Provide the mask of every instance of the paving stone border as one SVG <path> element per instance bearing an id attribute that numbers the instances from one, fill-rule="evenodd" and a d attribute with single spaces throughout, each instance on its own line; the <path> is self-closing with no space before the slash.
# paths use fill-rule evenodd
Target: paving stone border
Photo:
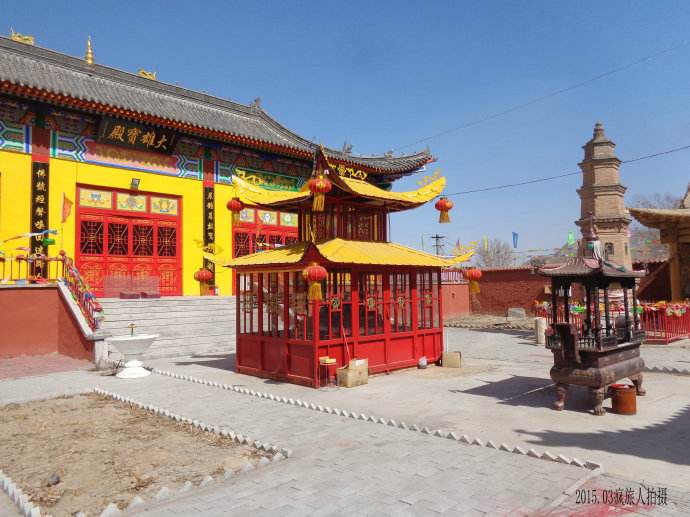
<path id="1" fill-rule="evenodd" d="M 0 471 L 0 487 L 10 498 L 17 507 L 23 517 L 41 517 L 41 512 L 40 507 L 31 502 L 28 497 L 14 482 L 10 477 L 1 470 Z"/>
<path id="2" fill-rule="evenodd" d="M 196 488 L 202 488 L 217 482 L 230 479 L 240 474 L 249 472 L 261 467 L 293 457 L 290 449 L 278 447 L 277 445 L 259 441 L 232 430 L 211 425 L 198 420 L 188 418 L 175 413 L 167 409 L 144 403 L 122 395 L 99 388 L 94 388 L 92 392 L 129 405 L 181 423 L 185 423 L 204 431 L 214 433 L 229 439 L 240 445 L 246 445 L 271 456 L 263 456 L 256 462 L 247 461 L 238 471 L 228 470 L 215 478 L 210 475 L 205 476 Z M 102 517 L 111 517 L 142 508 L 147 502 L 139 495 L 135 495 L 129 502 L 125 510 L 121 511 L 113 501 L 107 505 L 100 515 Z M 194 484 L 188 480 L 178 489 L 173 489 L 163 486 L 154 496 L 150 502 L 156 503 L 187 492 L 194 488 Z M 25 517 L 37 517 L 41 514 L 25 514 Z"/>
<path id="3" fill-rule="evenodd" d="M 685 369 L 665 367 L 654 366 L 652 367 L 645 367 L 643 371 L 646 372 L 657 373 L 661 373 L 681 375 L 690 375 L 690 369 Z"/>
<path id="4" fill-rule="evenodd" d="M 519 330 L 527 332 L 534 332 L 534 327 L 527 328 L 523 325 L 506 323 L 483 324 L 475 323 L 444 323 L 444 328 L 458 328 L 476 330 L 500 330 L 504 329 L 511 330 Z"/>
<path id="5" fill-rule="evenodd" d="M 311 403 L 298 399 L 261 392 L 239 386 L 235 386 L 154 368 L 150 370 L 156 374 L 208 386 L 266 399 L 281 403 L 334 415 L 402 429 L 414 432 L 418 432 L 439 438 L 453 440 L 468 445 L 473 445 L 521 455 L 543 460 L 556 462 L 580 467 L 592 471 L 603 472 L 603 466 L 599 463 L 588 461 L 584 461 L 562 455 L 554 455 L 547 451 L 539 452 L 532 448 L 526 450 L 518 446 L 513 447 L 504 443 L 497 444 L 491 440 L 486 441 L 478 437 L 473 438 L 465 434 L 459 435 L 454 432 L 446 432 L 440 429 L 432 430 L 425 426 L 420 428 L 418 424 L 410 424 L 392 419 L 378 418 L 372 415 Z"/>

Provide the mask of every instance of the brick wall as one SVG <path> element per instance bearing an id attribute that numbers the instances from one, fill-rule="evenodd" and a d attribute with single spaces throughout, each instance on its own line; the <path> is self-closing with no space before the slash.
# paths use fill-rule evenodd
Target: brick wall
<path id="1" fill-rule="evenodd" d="M 450 319 L 465 315 L 471 313 L 470 306 L 469 289 L 467 283 L 442 283 L 443 310 L 443 320 L 446 321 Z"/>
<path id="2" fill-rule="evenodd" d="M 532 268 L 525 267 L 523 268 L 491 269 L 482 270 L 483 275 L 479 285 L 481 291 L 477 297 L 478 303 L 473 304 L 473 312 L 481 312 L 491 314 L 505 315 L 509 307 L 523 307 L 530 316 L 534 300 L 544 300 L 549 299 L 550 295 L 545 294 L 545 286 L 550 285 L 550 279 L 536 274 L 532 274 Z"/>
<path id="3" fill-rule="evenodd" d="M 93 343 L 84 338 L 68 306 L 54 286 L 45 287 L 6 287 L 0 289 L 0 342 L 0 358 L 28 355 L 43 355 L 55 352 L 79 359 L 93 360 Z"/>

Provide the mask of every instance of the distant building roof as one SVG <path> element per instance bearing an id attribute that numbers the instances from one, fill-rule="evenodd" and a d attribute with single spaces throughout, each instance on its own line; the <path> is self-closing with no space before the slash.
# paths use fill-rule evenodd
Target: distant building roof
<path id="1" fill-rule="evenodd" d="M 0 37 L 0 92 L 79 110 L 105 114 L 117 117 L 143 120 L 212 139 L 229 141 L 310 158 L 317 148 L 315 144 L 284 127 L 265 112 L 257 101 L 249 106 L 161 82 L 98 64 L 90 64 L 83 60 L 51 50 Z M 329 158 L 364 169 L 369 172 L 398 175 L 407 174 L 433 160 L 429 151 L 400 156 L 387 155 L 370 157 L 353 155 L 345 151 L 326 149 Z"/>

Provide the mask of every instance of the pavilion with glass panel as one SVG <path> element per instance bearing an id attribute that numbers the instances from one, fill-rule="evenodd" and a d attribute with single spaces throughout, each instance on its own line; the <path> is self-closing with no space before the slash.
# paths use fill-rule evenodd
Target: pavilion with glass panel
<path id="1" fill-rule="evenodd" d="M 314 211 L 312 191 L 284 192 L 267 191 L 236 178 L 237 197 L 245 203 L 271 209 L 279 208 L 299 214 L 298 243 L 238 258 L 227 264 L 237 273 L 237 372 L 315 387 L 321 386 L 325 381 L 319 358 L 335 358 L 337 366 L 347 365 L 350 359 L 367 359 L 370 373 L 386 372 L 416 365 L 423 355 L 430 363 L 439 360 L 443 351 L 441 269 L 468 259 L 469 255 L 449 260 L 388 241 L 388 213 L 413 208 L 436 198 L 446 185 L 443 177 L 413 192 L 390 192 L 364 180 L 346 178 L 332 174 L 328 177 L 334 188 L 327 194 L 323 211 Z M 325 277 L 321 282 L 321 299 L 308 300 L 308 283 L 302 272 L 314 263 L 326 269 Z"/>

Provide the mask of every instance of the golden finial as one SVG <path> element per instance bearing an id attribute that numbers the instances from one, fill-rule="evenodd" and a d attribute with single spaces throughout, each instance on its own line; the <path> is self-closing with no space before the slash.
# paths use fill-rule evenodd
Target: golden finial
<path id="1" fill-rule="evenodd" d="M 94 64 L 94 56 L 93 52 L 91 36 L 88 36 L 86 49 L 85 60 L 87 64 L 92 65 Z"/>
<path id="2" fill-rule="evenodd" d="M 13 28 L 11 28 L 11 32 L 10 37 L 11 40 L 31 45 L 35 45 L 35 40 L 34 36 L 29 35 L 25 35 L 15 32 Z"/>
<path id="3" fill-rule="evenodd" d="M 143 69 L 139 69 L 137 73 L 138 76 L 148 79 L 153 80 L 157 80 L 156 72 L 154 71 L 147 71 Z"/>

